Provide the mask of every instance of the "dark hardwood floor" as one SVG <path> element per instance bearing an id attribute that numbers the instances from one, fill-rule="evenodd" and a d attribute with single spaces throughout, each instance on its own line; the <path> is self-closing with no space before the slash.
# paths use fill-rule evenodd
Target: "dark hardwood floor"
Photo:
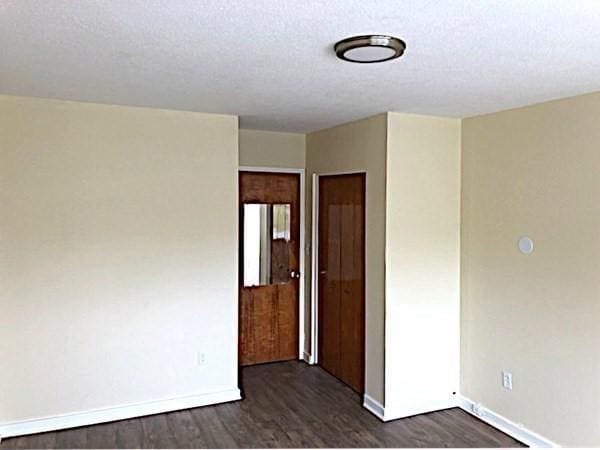
<path id="1" fill-rule="evenodd" d="M 247 367 L 242 370 L 242 384 L 245 396 L 243 401 L 163 414 L 80 428 L 7 439 L 0 444 L 0 449 L 15 448 L 214 448 L 308 447 L 523 447 L 520 443 L 459 409 L 451 409 L 384 423 L 361 407 L 359 395 L 320 368 L 294 361 Z"/>

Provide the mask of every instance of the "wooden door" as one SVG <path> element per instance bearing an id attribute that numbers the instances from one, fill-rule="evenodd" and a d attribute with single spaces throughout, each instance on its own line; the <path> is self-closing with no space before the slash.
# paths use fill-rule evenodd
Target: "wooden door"
<path id="1" fill-rule="evenodd" d="M 319 365 L 357 391 L 362 393 L 364 389 L 365 280 L 365 174 L 319 176 L 318 245 L 318 316 L 319 346 L 318 357 Z"/>
<path id="2" fill-rule="evenodd" d="M 240 228 L 239 319 L 239 365 L 246 365 L 294 359 L 298 358 L 299 337 L 298 332 L 299 293 L 300 179 L 298 174 L 252 172 L 240 172 L 239 179 Z"/>

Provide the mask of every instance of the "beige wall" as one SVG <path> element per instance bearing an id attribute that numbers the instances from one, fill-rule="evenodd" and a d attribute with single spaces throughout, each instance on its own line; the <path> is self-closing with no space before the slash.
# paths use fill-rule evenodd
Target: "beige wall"
<path id="1" fill-rule="evenodd" d="M 254 130 L 239 130 L 239 166 L 260 167 L 294 168 L 305 169 L 305 135 L 296 133 L 273 132 Z"/>
<path id="2" fill-rule="evenodd" d="M 465 395 L 501 414 L 563 445 L 576 446 L 596 446 L 600 445 L 600 244 L 600 93 L 588 95 L 469 119 L 463 121 L 462 272 L 462 390 Z M 519 254 L 516 241 L 523 235 L 531 236 L 536 246 L 532 255 Z M 514 387 L 512 391 L 501 388 L 502 369 L 512 372 Z"/>
<path id="3" fill-rule="evenodd" d="M 410 408 L 431 409 L 456 385 L 459 241 L 459 204 L 462 200 L 461 235 L 461 392 L 471 399 L 563 445 L 600 445 L 600 360 L 596 356 L 599 345 L 600 187 L 600 93 L 463 120 L 447 119 L 392 113 L 384 114 L 306 135 L 240 130 L 239 159 L 236 117 L 0 96 L 0 382 L 0 423 L 237 388 L 237 165 L 307 168 L 307 245 L 311 238 L 312 174 L 365 170 L 367 174 L 367 280 L 366 393 L 386 406 L 386 415 L 404 415 Z M 516 242 L 524 234 L 535 239 L 535 252 L 527 257 L 518 252 Z M 501 388 L 501 370 L 513 372 L 513 391 Z M 306 265 L 307 309 L 310 304 L 310 254 Z M 462 197 L 458 194 L 461 138 L 462 142 Z M 198 366 L 198 351 L 206 353 L 206 365 Z"/>
<path id="4" fill-rule="evenodd" d="M 377 116 L 309 134 L 306 139 L 307 201 L 307 212 L 312 211 L 312 178 L 314 174 L 363 170 L 367 172 L 366 203 L 367 201 L 366 236 L 366 369 L 365 392 L 379 402 L 384 402 L 384 302 L 385 298 L 384 287 L 385 210 L 386 140 L 387 114 Z M 306 235 L 309 239 L 311 232 L 311 214 L 307 213 Z M 307 277 L 307 292 L 310 292 L 310 277 Z"/>
<path id="5" fill-rule="evenodd" d="M 461 128 L 460 120 L 408 114 L 388 113 L 387 181 L 386 198 L 386 239 L 385 380 L 385 417 L 395 418 L 447 407 L 454 399 L 453 392 L 458 391 L 460 338 L 459 333 L 460 296 L 459 292 L 460 246 L 460 162 Z"/>
<path id="6" fill-rule="evenodd" d="M 237 199 L 238 138 L 237 117 L 8 97 L 0 97 L 0 410 L 0 423 L 135 403 L 237 389 Z M 198 366 L 198 352 L 205 352 L 206 364 Z"/>

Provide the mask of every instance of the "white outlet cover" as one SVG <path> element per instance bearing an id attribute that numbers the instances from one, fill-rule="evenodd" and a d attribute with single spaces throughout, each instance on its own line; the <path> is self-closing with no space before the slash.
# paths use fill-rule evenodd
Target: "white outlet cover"
<path id="1" fill-rule="evenodd" d="M 503 387 L 509 390 L 512 390 L 513 386 L 512 378 L 512 374 L 510 372 L 504 371 L 502 373 L 502 381 Z"/>
<path id="2" fill-rule="evenodd" d="M 527 237 L 521 237 L 518 242 L 518 247 L 521 252 L 522 253 L 527 255 L 532 253 L 534 248 L 534 244 L 531 238 Z"/>

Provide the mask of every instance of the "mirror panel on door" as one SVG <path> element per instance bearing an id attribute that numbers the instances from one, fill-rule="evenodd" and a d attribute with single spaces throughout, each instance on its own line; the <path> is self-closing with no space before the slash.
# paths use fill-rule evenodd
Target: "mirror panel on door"
<path id="1" fill-rule="evenodd" d="M 243 252 L 243 287 L 288 283 L 290 279 L 290 254 L 291 204 L 246 203 L 243 209 L 243 241 L 244 245 Z"/>

